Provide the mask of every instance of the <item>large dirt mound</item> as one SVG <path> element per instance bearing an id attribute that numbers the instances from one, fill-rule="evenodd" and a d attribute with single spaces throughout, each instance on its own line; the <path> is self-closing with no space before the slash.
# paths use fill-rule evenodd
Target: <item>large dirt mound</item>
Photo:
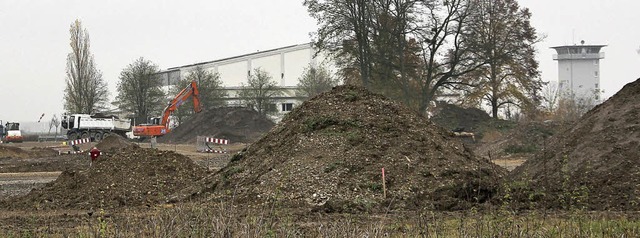
<path id="1" fill-rule="evenodd" d="M 167 196 L 205 176 L 207 170 L 194 164 L 189 158 L 173 152 L 130 147 L 120 150 L 114 154 L 101 156 L 91 167 L 83 171 L 65 171 L 54 181 L 47 184 L 43 187 L 35 189 L 25 196 L 6 202 L 3 206 L 16 208 L 31 209 L 58 209 L 62 208 L 85 209 L 111 208 L 129 206 L 152 205 L 165 202 Z"/>
<path id="2" fill-rule="evenodd" d="M 243 107 L 221 107 L 219 108 L 208 109 L 196 114 L 191 118 L 175 128 L 165 136 L 158 138 L 157 142 L 164 143 L 195 143 L 197 136 L 207 136 L 217 138 L 229 139 L 232 142 L 250 143 L 256 141 L 272 128 L 276 124 L 268 119 L 260 115 L 257 111 Z"/>
<path id="3" fill-rule="evenodd" d="M 357 211 L 404 210 L 435 209 L 464 209 L 487 200 L 496 188 L 498 179 L 505 171 L 486 160 L 481 160 L 474 156 L 459 142 L 450 138 L 446 131 L 401 105 L 381 96 L 353 86 L 339 86 L 304 103 L 285 116 L 283 120 L 259 141 L 251 145 L 243 152 L 234 156 L 229 164 L 209 179 L 204 192 L 213 191 L 214 198 L 231 199 L 249 206 L 273 202 L 275 206 L 316 210 L 347 212 Z M 386 184 L 382 182 L 381 171 L 384 167 L 386 174 Z M 383 193 L 386 185 L 386 199 Z"/>
<path id="4" fill-rule="evenodd" d="M 132 146 L 137 147 L 137 145 L 130 142 L 130 141 L 123 137 L 119 135 L 113 133 L 111 134 L 110 134 L 102 140 L 96 146 L 99 150 L 106 151 L 115 150 Z"/>
<path id="5" fill-rule="evenodd" d="M 574 126 L 563 132 L 559 133 L 550 140 L 548 149 L 514 170 L 510 176 L 510 184 L 515 193 L 516 200 L 549 208 L 583 208 L 599 210 L 640 210 L 640 155 L 640 80 L 628 84 L 614 96 L 585 114 Z"/>

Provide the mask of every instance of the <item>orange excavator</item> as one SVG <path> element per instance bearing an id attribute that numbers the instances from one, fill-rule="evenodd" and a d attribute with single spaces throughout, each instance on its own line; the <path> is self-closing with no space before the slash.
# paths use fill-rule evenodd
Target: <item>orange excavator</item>
<path id="1" fill-rule="evenodd" d="M 169 122 L 170 120 L 170 115 L 190 97 L 193 97 L 194 109 L 195 112 L 198 113 L 202 111 L 202 108 L 199 99 L 199 93 L 196 82 L 192 81 L 187 87 L 183 89 L 170 101 L 168 106 L 164 110 L 162 118 L 152 118 L 151 123 L 147 124 L 141 124 L 133 127 L 133 133 L 135 136 L 146 137 L 158 137 L 166 134 L 170 132 Z"/>

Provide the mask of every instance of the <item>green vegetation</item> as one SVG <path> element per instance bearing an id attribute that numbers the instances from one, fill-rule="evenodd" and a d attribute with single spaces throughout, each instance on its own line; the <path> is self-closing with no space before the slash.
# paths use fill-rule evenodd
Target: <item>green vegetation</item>
<path id="1" fill-rule="evenodd" d="M 538 147 L 537 149 L 536 145 L 530 144 L 522 145 L 514 144 L 510 144 L 503 150 L 507 153 L 510 154 L 529 153 L 533 153 L 538 151 Z"/>

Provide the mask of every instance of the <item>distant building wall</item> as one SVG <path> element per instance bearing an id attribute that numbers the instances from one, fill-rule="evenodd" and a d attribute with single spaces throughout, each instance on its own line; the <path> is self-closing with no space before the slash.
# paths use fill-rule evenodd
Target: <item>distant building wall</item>
<path id="1" fill-rule="evenodd" d="M 249 76 L 254 73 L 254 70 L 259 68 L 268 73 L 276 84 L 284 90 L 284 96 L 277 98 L 276 108 L 280 111 L 274 119 L 277 121 L 281 119 L 284 114 L 288 112 L 294 107 L 302 103 L 304 99 L 296 96 L 296 91 L 299 80 L 303 73 L 305 68 L 310 65 L 323 66 L 328 68 L 331 72 L 335 72 L 335 65 L 323 54 L 319 54 L 315 57 L 316 51 L 311 45 L 311 43 L 307 43 L 263 51 L 222 59 L 169 68 L 165 71 L 160 72 L 160 79 L 169 83 L 166 85 L 173 85 L 179 80 L 186 78 L 189 73 L 199 66 L 213 73 L 219 73 L 222 84 L 228 95 L 227 102 L 228 105 L 240 105 L 240 101 L 237 95 L 243 85 L 247 85 Z"/>

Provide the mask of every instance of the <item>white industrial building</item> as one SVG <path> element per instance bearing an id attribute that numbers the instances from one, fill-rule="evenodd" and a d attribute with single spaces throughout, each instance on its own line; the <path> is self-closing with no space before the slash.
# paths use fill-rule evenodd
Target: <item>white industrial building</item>
<path id="1" fill-rule="evenodd" d="M 284 91 L 284 95 L 276 99 L 278 105 L 274 105 L 279 109 L 279 113 L 274 119 L 279 120 L 282 116 L 304 100 L 303 98 L 296 96 L 295 92 L 300 77 L 302 76 L 304 69 L 311 65 L 327 67 L 333 72 L 335 68 L 326 55 L 322 54 L 316 55 L 316 51 L 310 43 L 289 46 L 237 56 L 216 60 L 169 68 L 167 70 L 160 72 L 160 77 L 166 86 L 174 85 L 177 81 L 185 78 L 195 67 L 199 66 L 213 73 L 219 74 L 221 80 L 224 88 L 227 92 L 227 105 L 239 105 L 240 101 L 237 95 L 243 84 L 247 85 L 248 79 L 255 69 L 259 68 L 267 72 L 272 78 Z"/>
<path id="2" fill-rule="evenodd" d="M 558 89 L 561 97 L 570 97 L 595 99 L 596 102 L 600 100 L 600 60 L 604 58 L 604 52 L 600 52 L 601 48 L 605 47 L 605 45 L 585 45 L 583 40 L 581 45 L 571 45 L 552 47 L 558 53 L 553 55 L 553 59 L 558 61 Z"/>

